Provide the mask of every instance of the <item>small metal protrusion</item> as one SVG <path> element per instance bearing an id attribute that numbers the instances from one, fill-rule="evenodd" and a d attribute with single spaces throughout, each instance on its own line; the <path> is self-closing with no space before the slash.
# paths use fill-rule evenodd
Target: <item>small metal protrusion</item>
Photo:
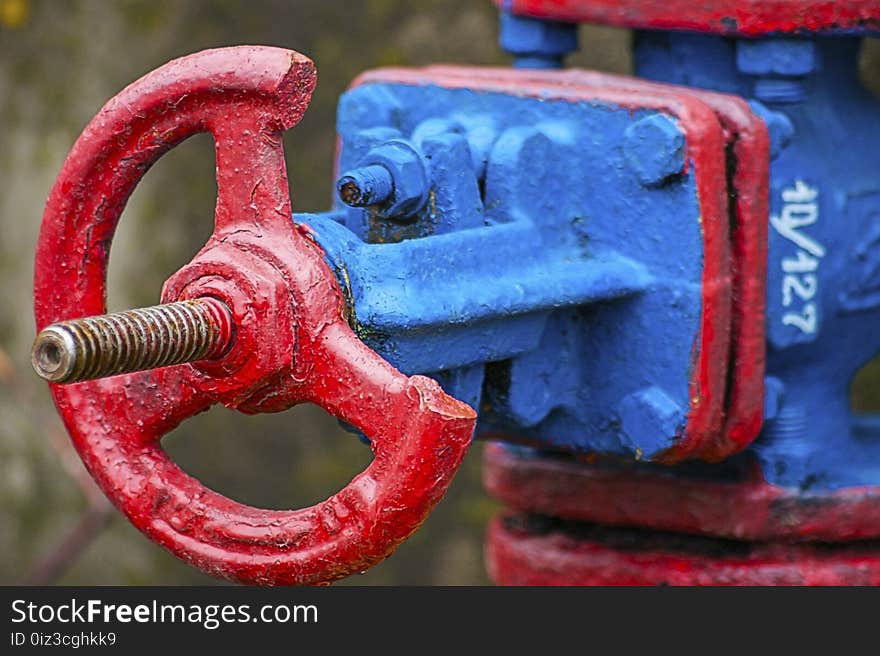
<path id="1" fill-rule="evenodd" d="M 633 123 L 626 128 L 622 143 L 623 153 L 626 161 L 636 174 L 642 185 L 649 187 L 661 186 L 684 170 L 685 164 L 686 146 L 684 134 L 673 120 L 661 114 L 652 114 Z"/>
<path id="2" fill-rule="evenodd" d="M 578 49 L 578 25 L 574 23 L 559 22 L 516 15 L 508 11 L 502 11 L 500 17 L 500 44 L 502 49 L 514 56 L 513 67 L 531 69 L 557 69 L 563 67 L 565 57 Z"/>
<path id="3" fill-rule="evenodd" d="M 343 175 L 337 182 L 337 189 L 341 200 L 347 205 L 354 207 L 363 207 L 380 204 L 388 200 L 394 192 L 394 184 L 392 176 L 388 169 L 380 165 L 369 165 L 352 170 Z"/>
<path id="4" fill-rule="evenodd" d="M 35 339 L 32 351 L 32 365 L 38 375 L 53 383 L 69 383 L 190 362 L 217 358 L 228 352 L 233 336 L 231 311 L 223 302 L 212 298 L 201 298 L 145 308 L 55 323 L 42 330 Z"/>
<path id="5" fill-rule="evenodd" d="M 35 371 L 44 379 L 55 382 L 63 380 L 68 377 L 74 368 L 76 344 L 71 333 L 59 326 L 52 325 L 40 333 L 35 341 L 32 352 L 32 361 Z"/>

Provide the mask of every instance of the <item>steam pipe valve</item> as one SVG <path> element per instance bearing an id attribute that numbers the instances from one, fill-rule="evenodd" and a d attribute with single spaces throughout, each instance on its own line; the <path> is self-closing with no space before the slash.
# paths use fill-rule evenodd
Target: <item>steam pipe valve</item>
<path id="1" fill-rule="evenodd" d="M 244 46 L 203 51 L 171 62 L 130 85 L 101 109 L 70 152 L 47 202 L 35 261 L 34 304 L 38 336 L 34 353 L 37 371 L 54 382 L 49 388 L 74 445 L 98 486 L 140 531 L 178 557 L 212 575 L 250 584 L 324 584 L 382 561 L 419 526 L 445 492 L 470 443 L 477 415 L 470 407 L 446 394 L 434 379 L 403 374 L 360 341 L 343 313 L 344 295 L 310 231 L 293 223 L 281 132 L 294 126 L 307 108 L 316 79 L 313 62 L 293 51 L 267 47 Z M 181 470 L 161 446 L 161 438 L 185 420 L 219 403 L 246 413 L 278 412 L 308 401 L 366 434 L 374 456 L 364 472 L 329 498 L 304 509 L 270 510 L 248 506 L 215 492 Z M 216 145 L 217 199 L 212 236 L 195 258 L 165 281 L 161 306 L 106 315 L 106 274 L 111 242 L 127 200 L 150 166 L 173 147 L 197 132 L 210 132 Z M 393 144 L 375 163 L 419 178 L 418 158 Z"/>

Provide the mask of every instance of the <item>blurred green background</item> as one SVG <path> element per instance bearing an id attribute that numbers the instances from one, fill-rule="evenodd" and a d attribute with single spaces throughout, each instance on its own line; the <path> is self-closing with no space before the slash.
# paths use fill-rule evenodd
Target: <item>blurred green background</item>
<path id="1" fill-rule="evenodd" d="M 210 47 L 250 43 L 275 45 L 299 50 L 317 62 L 320 84 L 304 121 L 284 137 L 295 209 L 316 212 L 330 206 L 335 109 L 338 97 L 357 73 L 375 66 L 438 63 L 507 64 L 497 45 L 497 14 L 489 0 L 125 0 L 0 0 L 0 275 L 0 554 L 0 583 L 53 582 L 68 584 L 207 584 L 215 581 L 184 565 L 141 536 L 96 493 L 67 440 L 44 385 L 30 372 L 29 351 L 33 337 L 31 280 L 33 253 L 44 201 L 70 146 L 99 107 L 128 83 L 173 58 Z M 299 507 L 322 499 L 341 487 L 369 461 L 369 450 L 317 408 L 303 407 L 278 415 L 246 417 L 220 407 L 188 421 L 162 442 L 181 466 L 213 488 L 243 502 L 270 508 Z M 212 141 L 203 134 L 175 149 L 150 171 L 130 201 L 112 248 L 109 303 L 112 310 L 156 303 L 163 280 L 199 250 L 211 231 L 215 193 Z M 482 561 L 483 528 L 498 507 L 483 494 L 479 480 L 481 444 L 473 447 L 449 494 L 421 529 L 387 561 L 347 584 L 487 584 Z M 620 73 L 630 72 L 628 31 L 584 26 L 581 51 L 571 64 Z M 862 66 L 873 89 L 880 89 L 880 47 L 871 42 Z M 867 372 L 855 391 L 857 406 L 871 408 L 878 375 Z"/>

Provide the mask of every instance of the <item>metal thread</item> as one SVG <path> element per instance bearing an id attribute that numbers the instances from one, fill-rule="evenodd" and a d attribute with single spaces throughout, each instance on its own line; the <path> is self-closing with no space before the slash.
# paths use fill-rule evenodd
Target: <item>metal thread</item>
<path id="1" fill-rule="evenodd" d="M 341 200 L 346 204 L 353 207 L 364 207 L 382 203 L 388 200 L 394 192 L 394 180 L 388 169 L 380 165 L 371 165 L 355 169 L 344 174 L 337 182 L 337 189 Z"/>
<path id="2" fill-rule="evenodd" d="M 770 103 L 799 103 L 804 101 L 808 94 L 807 78 L 783 77 L 778 78 L 760 78 L 756 80 L 754 88 L 754 95 L 759 101 Z"/>
<path id="3" fill-rule="evenodd" d="M 232 322 L 230 310 L 224 303 L 212 298 L 201 298 L 145 308 L 55 323 L 42 330 L 34 342 L 31 359 L 35 370 L 41 377 L 56 383 L 69 383 L 219 357 L 227 351 L 232 341 Z"/>

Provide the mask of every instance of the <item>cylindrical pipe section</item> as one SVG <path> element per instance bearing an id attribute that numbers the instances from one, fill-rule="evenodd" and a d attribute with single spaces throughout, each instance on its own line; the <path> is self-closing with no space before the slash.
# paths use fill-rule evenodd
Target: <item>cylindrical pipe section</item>
<path id="1" fill-rule="evenodd" d="M 51 324 L 37 335 L 32 350 L 32 365 L 39 376 L 53 383 L 70 383 L 190 362 L 219 358 L 227 352 L 233 340 L 233 324 L 230 310 L 222 301 L 206 297 L 115 313 L 89 317 Z"/>

